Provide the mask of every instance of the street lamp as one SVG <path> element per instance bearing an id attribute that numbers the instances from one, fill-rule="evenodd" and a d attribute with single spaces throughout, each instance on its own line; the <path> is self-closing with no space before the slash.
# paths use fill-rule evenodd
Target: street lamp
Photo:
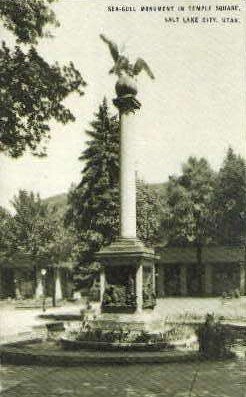
<path id="1" fill-rule="evenodd" d="M 41 269 L 42 282 L 43 290 L 43 296 L 42 309 L 44 313 L 46 311 L 45 302 L 45 276 L 47 272 L 47 270 L 43 268 L 44 269 Z"/>

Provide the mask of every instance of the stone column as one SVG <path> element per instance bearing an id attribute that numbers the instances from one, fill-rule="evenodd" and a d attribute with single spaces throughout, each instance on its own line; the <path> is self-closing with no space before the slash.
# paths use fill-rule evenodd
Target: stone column
<path id="1" fill-rule="evenodd" d="M 15 271 L 14 273 L 14 277 L 15 293 L 15 298 L 18 300 L 22 299 L 21 292 L 22 288 L 21 287 L 22 279 L 20 274 L 18 273 L 20 272 Z"/>
<path id="2" fill-rule="evenodd" d="M 205 265 L 205 274 L 204 291 L 206 295 L 212 295 L 213 291 L 212 278 L 212 268 L 211 264 L 207 263 Z"/>
<path id="3" fill-rule="evenodd" d="M 35 294 L 35 298 L 38 299 L 42 297 L 43 297 L 44 293 L 43 288 L 43 283 L 41 274 L 40 270 L 37 270 L 36 275 L 36 285 Z"/>
<path id="4" fill-rule="evenodd" d="M 180 290 L 181 296 L 187 296 L 187 269 L 186 265 L 181 265 L 180 270 Z"/>
<path id="5" fill-rule="evenodd" d="M 136 298 L 137 308 L 137 312 L 141 312 L 143 307 L 143 267 L 141 263 L 137 268 L 136 275 Z"/>
<path id="6" fill-rule="evenodd" d="M 61 270 L 57 269 L 55 271 L 55 297 L 56 301 L 61 300 L 63 299 L 62 288 L 61 282 L 60 271 Z"/>
<path id="7" fill-rule="evenodd" d="M 155 265 L 152 266 L 152 271 L 153 285 L 153 293 L 156 294 L 156 274 Z"/>
<path id="8" fill-rule="evenodd" d="M 245 280 L 246 275 L 245 270 L 245 265 L 246 264 L 242 263 L 240 265 L 240 294 L 243 295 L 244 295 L 246 291 L 245 288 L 246 285 Z"/>
<path id="9" fill-rule="evenodd" d="M 136 241 L 136 185 L 135 170 L 134 139 L 133 121 L 135 110 L 140 108 L 141 105 L 135 97 L 137 93 L 137 89 L 134 80 L 128 76 L 121 76 L 116 84 L 116 89 L 117 97 L 114 101 L 115 106 L 119 109 L 120 125 L 120 239 Z M 137 311 L 141 313 L 143 305 L 143 269 L 142 264 L 137 266 L 136 273 L 136 297 Z"/>
<path id="10" fill-rule="evenodd" d="M 102 269 L 100 273 L 100 303 L 101 305 L 103 301 L 103 297 L 105 289 L 106 284 L 105 269 Z"/>
<path id="11" fill-rule="evenodd" d="M 164 284 L 165 282 L 165 278 L 164 265 L 160 263 L 158 266 L 157 274 L 157 296 L 159 297 L 163 297 L 165 294 L 165 288 Z"/>
<path id="12" fill-rule="evenodd" d="M 121 111 L 120 118 L 120 127 L 121 131 L 120 144 L 120 238 L 136 238 L 136 185 L 134 163 L 134 133 L 132 130 L 131 125 L 133 114 L 124 112 Z"/>
<path id="13" fill-rule="evenodd" d="M 140 109 L 141 105 L 139 101 L 136 99 L 137 89 L 134 79 L 126 75 L 119 78 L 115 86 L 117 98 L 113 100 L 114 105 L 118 108 L 120 120 L 120 238 L 127 239 L 136 239 L 136 183 L 135 176 L 134 135 L 133 126 L 132 124 L 135 110 Z"/>
<path id="14" fill-rule="evenodd" d="M 3 271 L 0 267 L 0 299 L 4 297 L 3 291 L 3 287 L 2 276 Z"/>

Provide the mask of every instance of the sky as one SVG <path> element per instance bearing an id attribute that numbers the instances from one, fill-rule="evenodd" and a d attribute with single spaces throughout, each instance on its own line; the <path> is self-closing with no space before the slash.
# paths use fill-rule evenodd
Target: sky
<path id="1" fill-rule="evenodd" d="M 88 137 L 85 132 L 105 95 L 108 99 L 112 113 L 117 113 L 111 102 L 115 96 L 114 87 L 117 78 L 107 73 L 112 66 L 112 60 L 107 47 L 99 38 L 99 34 L 103 33 L 118 44 L 120 49 L 133 61 L 138 57 L 145 59 L 156 77 L 152 82 L 143 72 L 138 79 L 138 98 L 143 105 L 135 116 L 133 133 L 135 140 L 135 162 L 138 173 L 145 181 L 153 183 L 165 182 L 170 174 L 180 174 L 181 166 L 191 155 L 199 157 L 206 157 L 214 169 L 218 170 L 230 145 L 238 153 L 245 155 L 245 88 L 244 73 L 245 35 L 242 11 L 240 14 L 241 23 L 192 24 L 166 22 L 164 17 L 181 15 L 176 12 L 169 14 L 162 12 L 139 12 L 140 5 L 184 5 L 201 3 L 176 0 L 169 2 L 152 0 L 151 4 L 145 1 L 135 0 L 131 2 L 78 0 L 61 0 L 53 6 L 61 26 L 52 30 L 54 39 L 41 39 L 37 49 L 49 63 L 57 61 L 63 64 L 73 61 L 87 83 L 84 96 L 73 95 L 65 101 L 76 117 L 76 121 L 64 126 L 51 121 L 51 139 L 48 146 L 48 156 L 44 158 L 35 158 L 27 153 L 22 158 L 15 160 L 0 154 L 0 205 L 10 208 L 10 201 L 20 188 L 38 193 L 43 198 L 68 191 L 71 184 L 80 182 L 83 164 L 77 159 L 85 148 Z M 108 5 L 123 5 L 135 5 L 137 12 L 107 12 Z M 220 19 L 222 14 L 207 11 L 202 16 L 216 16 Z M 221 1 L 217 4 L 236 4 L 229 1 Z M 215 1 L 206 1 L 206 5 L 210 4 L 215 8 Z M 232 12 L 225 12 L 224 16 L 231 16 Z M 186 12 L 184 17 L 195 14 Z"/>

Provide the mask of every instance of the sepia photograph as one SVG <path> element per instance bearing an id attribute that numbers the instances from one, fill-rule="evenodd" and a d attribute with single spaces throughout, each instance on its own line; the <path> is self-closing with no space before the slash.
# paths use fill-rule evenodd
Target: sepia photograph
<path id="1" fill-rule="evenodd" d="M 245 0 L 151 0 L 110 0 L 0 0 L 0 397 L 246 397 L 246 161 Z"/>

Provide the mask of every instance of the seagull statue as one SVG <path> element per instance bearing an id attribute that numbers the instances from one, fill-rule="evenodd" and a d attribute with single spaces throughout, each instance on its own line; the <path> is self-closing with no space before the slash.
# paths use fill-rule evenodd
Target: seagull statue
<path id="1" fill-rule="evenodd" d="M 108 45 L 110 52 L 114 62 L 114 66 L 110 69 L 109 73 L 111 74 L 115 74 L 119 77 L 121 77 L 124 73 L 125 72 L 128 76 L 132 77 L 136 76 L 143 70 L 146 72 L 151 79 L 154 79 L 154 76 L 148 65 L 142 58 L 138 58 L 133 66 L 132 64 L 131 64 L 126 56 L 120 54 L 119 51 L 118 46 L 104 35 L 100 33 L 100 38 Z"/>

